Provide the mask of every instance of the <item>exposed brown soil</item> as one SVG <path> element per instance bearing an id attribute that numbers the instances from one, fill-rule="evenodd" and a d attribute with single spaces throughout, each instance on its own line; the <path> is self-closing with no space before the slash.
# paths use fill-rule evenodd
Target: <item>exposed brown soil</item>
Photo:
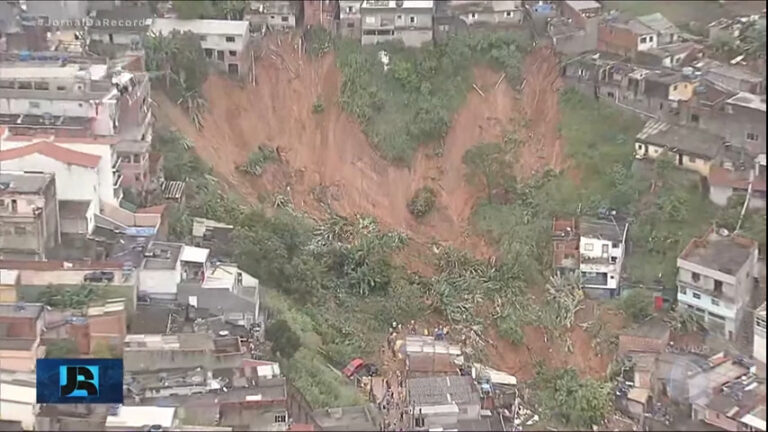
<path id="1" fill-rule="evenodd" d="M 595 314 L 595 303 L 588 300 L 583 308 L 577 312 L 575 323 L 567 333 L 572 343 L 573 352 L 568 352 L 563 338 L 547 338 L 544 328 L 531 326 L 524 328 L 525 340 L 524 344 L 516 346 L 493 333 L 488 336 L 495 342 L 495 346 L 487 347 L 487 351 L 493 364 L 500 369 L 514 375 L 520 380 L 528 380 L 534 376 L 537 361 L 551 367 L 573 367 L 583 376 L 599 377 L 604 376 L 612 359 L 612 353 L 600 354 L 593 344 L 593 337 L 579 325 L 599 319 L 605 326 L 607 330 L 604 337 L 624 327 L 624 317 L 619 313 L 606 309 L 601 309 Z"/>
<path id="2" fill-rule="evenodd" d="M 251 201 L 275 192 L 290 196 L 295 207 L 320 218 L 327 216 L 322 201 L 341 215 L 367 214 L 375 216 L 384 227 L 401 230 L 411 235 L 410 247 L 397 258 L 414 271 L 431 274 L 430 245 L 434 241 L 470 251 L 480 258 L 489 258 L 495 253 L 482 239 L 469 233 L 469 218 L 477 197 L 485 192 L 466 183 L 462 156 L 469 147 L 484 141 L 501 141 L 506 133 L 515 130 L 524 142 L 517 155 L 516 174 L 523 179 L 546 168 L 563 169 L 561 141 L 557 129 L 559 119 L 557 89 L 560 85 L 557 60 L 549 48 L 539 47 L 526 60 L 524 67 L 525 81 L 522 94 L 504 81 L 497 85 L 500 73 L 484 67 L 474 68 L 475 83 L 485 95 L 472 90 L 455 116 L 444 142 L 443 156 L 437 157 L 427 144 L 416 155 L 410 167 L 396 167 L 382 159 L 371 147 L 356 121 L 340 108 L 338 98 L 341 78 L 332 53 L 314 61 L 300 55 L 293 44 L 285 39 L 280 43 L 270 42 L 280 54 L 265 54 L 256 64 L 257 86 L 240 85 L 218 76 L 210 77 L 203 90 L 209 104 L 202 131 L 197 131 L 178 107 L 162 95 L 155 95 L 160 120 L 175 127 L 192 140 L 199 155 L 211 165 L 219 178 Z M 552 355 L 553 343 L 545 343 L 541 330 L 526 329 L 526 348 L 512 347 L 494 334 L 486 335 L 499 343 L 490 349 L 493 366 L 530 379 L 536 359 L 571 364 L 590 375 L 604 373 L 608 360 L 596 357 L 589 336 L 579 328 L 572 331 L 575 354 Z M 270 165 L 260 177 L 246 176 L 235 169 L 262 142 L 277 148 L 284 163 Z M 438 207 L 422 221 L 414 220 L 405 205 L 416 190 L 426 184 L 432 185 L 438 193 Z M 320 97 L 326 109 L 317 115 L 312 112 L 312 105 Z"/>

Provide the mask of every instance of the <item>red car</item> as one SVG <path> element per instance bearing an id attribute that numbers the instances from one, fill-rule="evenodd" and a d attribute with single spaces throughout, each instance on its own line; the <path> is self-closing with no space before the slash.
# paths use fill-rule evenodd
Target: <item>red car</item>
<path id="1" fill-rule="evenodd" d="M 360 358 L 355 358 L 341 371 L 346 377 L 350 378 L 358 371 L 363 367 L 364 361 Z"/>

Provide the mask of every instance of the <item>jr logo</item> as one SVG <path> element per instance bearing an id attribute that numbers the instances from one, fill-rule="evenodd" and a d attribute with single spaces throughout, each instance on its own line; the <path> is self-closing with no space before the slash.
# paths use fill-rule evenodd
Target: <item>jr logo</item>
<path id="1" fill-rule="evenodd" d="M 71 365 L 59 366 L 60 395 L 63 397 L 81 397 L 98 396 L 99 392 L 99 366 L 85 365 L 81 366 Z"/>

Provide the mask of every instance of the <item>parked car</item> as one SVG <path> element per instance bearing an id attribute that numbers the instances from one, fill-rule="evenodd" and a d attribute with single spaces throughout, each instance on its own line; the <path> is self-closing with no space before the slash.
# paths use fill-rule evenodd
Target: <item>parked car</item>
<path id="1" fill-rule="evenodd" d="M 341 371 L 346 377 L 350 378 L 357 373 L 357 371 L 361 369 L 364 365 L 364 361 L 360 358 L 355 358 Z"/>
<path id="2" fill-rule="evenodd" d="M 115 278 L 114 272 L 106 271 L 97 271 L 88 273 L 84 277 L 84 282 L 98 283 L 107 282 L 109 283 L 114 282 Z"/>

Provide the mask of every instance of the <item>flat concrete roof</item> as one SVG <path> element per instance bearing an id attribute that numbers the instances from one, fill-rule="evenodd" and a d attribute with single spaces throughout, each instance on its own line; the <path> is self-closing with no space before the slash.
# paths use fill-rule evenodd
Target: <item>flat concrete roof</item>
<path id="1" fill-rule="evenodd" d="M 55 176 L 50 173 L 41 173 L 13 172 L 5 171 L 0 174 L 0 198 L 5 193 L 30 194 L 39 194 L 45 187 Z"/>
<path id="2" fill-rule="evenodd" d="M 407 380 L 406 386 L 410 403 L 420 406 L 433 406 L 438 405 L 479 403 L 479 392 L 474 383 L 472 377 L 466 376 L 447 376 L 443 377 L 435 377 L 413 378 Z"/>
<path id="3" fill-rule="evenodd" d="M 175 268 L 178 262 L 183 249 L 184 245 L 180 243 L 173 243 L 152 241 L 147 248 L 144 255 L 144 260 L 142 264 L 142 269 L 153 270 L 170 270 Z"/>
<path id="4" fill-rule="evenodd" d="M 755 241 L 736 235 L 723 236 L 711 230 L 703 239 L 693 239 L 681 254 L 679 259 L 733 276 L 748 262 L 756 245 Z"/>

